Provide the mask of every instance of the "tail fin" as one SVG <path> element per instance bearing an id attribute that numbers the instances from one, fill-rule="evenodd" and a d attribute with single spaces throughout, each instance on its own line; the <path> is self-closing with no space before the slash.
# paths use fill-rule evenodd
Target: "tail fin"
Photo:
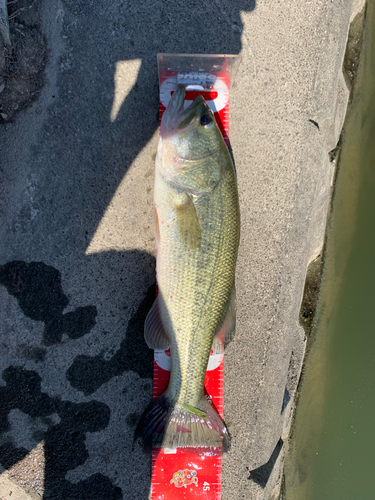
<path id="1" fill-rule="evenodd" d="M 201 447 L 210 449 L 210 454 L 213 448 L 222 448 L 222 451 L 227 451 L 230 446 L 230 438 L 228 430 L 225 424 L 214 408 L 210 405 L 203 395 L 197 408 L 187 404 L 176 404 L 164 393 L 149 405 L 142 416 L 136 429 L 135 438 L 142 437 L 144 450 L 151 450 L 153 446 L 157 447 L 172 448 L 182 447 L 187 448 Z"/>

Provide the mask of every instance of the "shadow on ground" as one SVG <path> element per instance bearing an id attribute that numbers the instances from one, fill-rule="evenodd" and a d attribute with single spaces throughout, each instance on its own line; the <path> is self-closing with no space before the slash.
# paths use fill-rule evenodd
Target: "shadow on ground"
<path id="1" fill-rule="evenodd" d="M 67 472 L 85 463 L 89 455 L 85 444 L 86 434 L 90 432 L 99 432 L 108 426 L 111 416 L 111 410 L 108 405 L 95 400 L 79 403 L 64 401 L 57 397 L 51 397 L 41 389 L 42 379 L 36 371 L 12 365 L 4 370 L 1 375 L 6 386 L 0 386 L 0 464 L 9 470 L 32 450 L 16 446 L 10 434 L 11 428 L 9 417 L 11 410 L 19 410 L 35 421 L 42 419 L 44 430 L 35 431 L 33 439 L 44 442 L 44 498 L 60 500 L 65 499 L 92 499 L 115 500 L 124 498 L 121 489 L 103 474 L 97 473 L 84 480 L 74 484 L 65 479 Z M 97 309 L 92 305 L 77 308 L 72 312 L 63 314 L 64 308 L 68 306 L 69 300 L 62 288 L 60 271 L 41 262 L 12 261 L 0 267 L 0 282 L 17 301 L 22 312 L 31 319 L 44 322 L 49 336 L 43 335 L 41 347 L 37 348 L 21 344 L 20 357 L 42 364 L 48 352 L 48 344 L 61 342 L 64 332 L 73 340 L 88 334 L 95 325 Z M 114 377 L 131 371 L 146 379 L 152 379 L 153 354 L 143 341 L 143 323 L 155 297 L 156 285 L 152 284 L 128 324 L 124 341 L 111 360 L 106 361 L 102 357 L 77 356 L 68 372 L 68 380 L 82 392 L 90 394 Z M 142 252 L 133 251 L 123 255 L 123 262 L 135 260 L 153 264 L 155 258 Z M 130 412 L 124 422 L 131 435 L 140 416 Z M 144 484 L 137 487 L 147 493 L 149 486 L 149 461 L 145 459 Z"/>
<path id="2" fill-rule="evenodd" d="M 266 487 L 268 481 L 277 460 L 284 444 L 282 439 L 280 439 L 277 444 L 268 462 L 265 464 L 257 468 L 250 471 L 250 478 L 256 483 L 263 489 Z"/>

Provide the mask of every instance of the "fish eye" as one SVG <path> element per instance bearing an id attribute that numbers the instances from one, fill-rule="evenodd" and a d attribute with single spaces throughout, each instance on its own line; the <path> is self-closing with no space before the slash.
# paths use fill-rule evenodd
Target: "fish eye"
<path id="1" fill-rule="evenodd" d="M 211 116 L 209 115 L 204 115 L 201 117 L 200 124 L 203 126 L 209 125 L 213 120 Z"/>

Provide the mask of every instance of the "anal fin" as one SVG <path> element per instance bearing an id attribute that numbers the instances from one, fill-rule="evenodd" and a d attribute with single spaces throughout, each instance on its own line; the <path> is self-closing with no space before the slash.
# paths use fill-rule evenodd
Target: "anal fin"
<path id="1" fill-rule="evenodd" d="M 159 294 L 152 306 L 146 318 L 144 328 L 144 337 L 147 344 L 150 349 L 166 350 L 171 346 L 171 342 L 164 328 L 161 318 L 160 314 L 159 303 L 161 295 Z"/>

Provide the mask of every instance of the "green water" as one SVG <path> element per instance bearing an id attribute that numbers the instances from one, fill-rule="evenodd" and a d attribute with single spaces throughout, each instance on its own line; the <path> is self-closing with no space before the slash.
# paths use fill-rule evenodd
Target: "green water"
<path id="1" fill-rule="evenodd" d="M 306 361 L 302 387 L 297 407 L 295 425 L 285 466 L 285 500 L 375 500 L 375 11 L 373 2 L 368 3 L 363 46 L 353 100 L 346 121 L 332 213 L 327 231 L 326 259 L 316 322 L 312 334 L 312 339 Z"/>

